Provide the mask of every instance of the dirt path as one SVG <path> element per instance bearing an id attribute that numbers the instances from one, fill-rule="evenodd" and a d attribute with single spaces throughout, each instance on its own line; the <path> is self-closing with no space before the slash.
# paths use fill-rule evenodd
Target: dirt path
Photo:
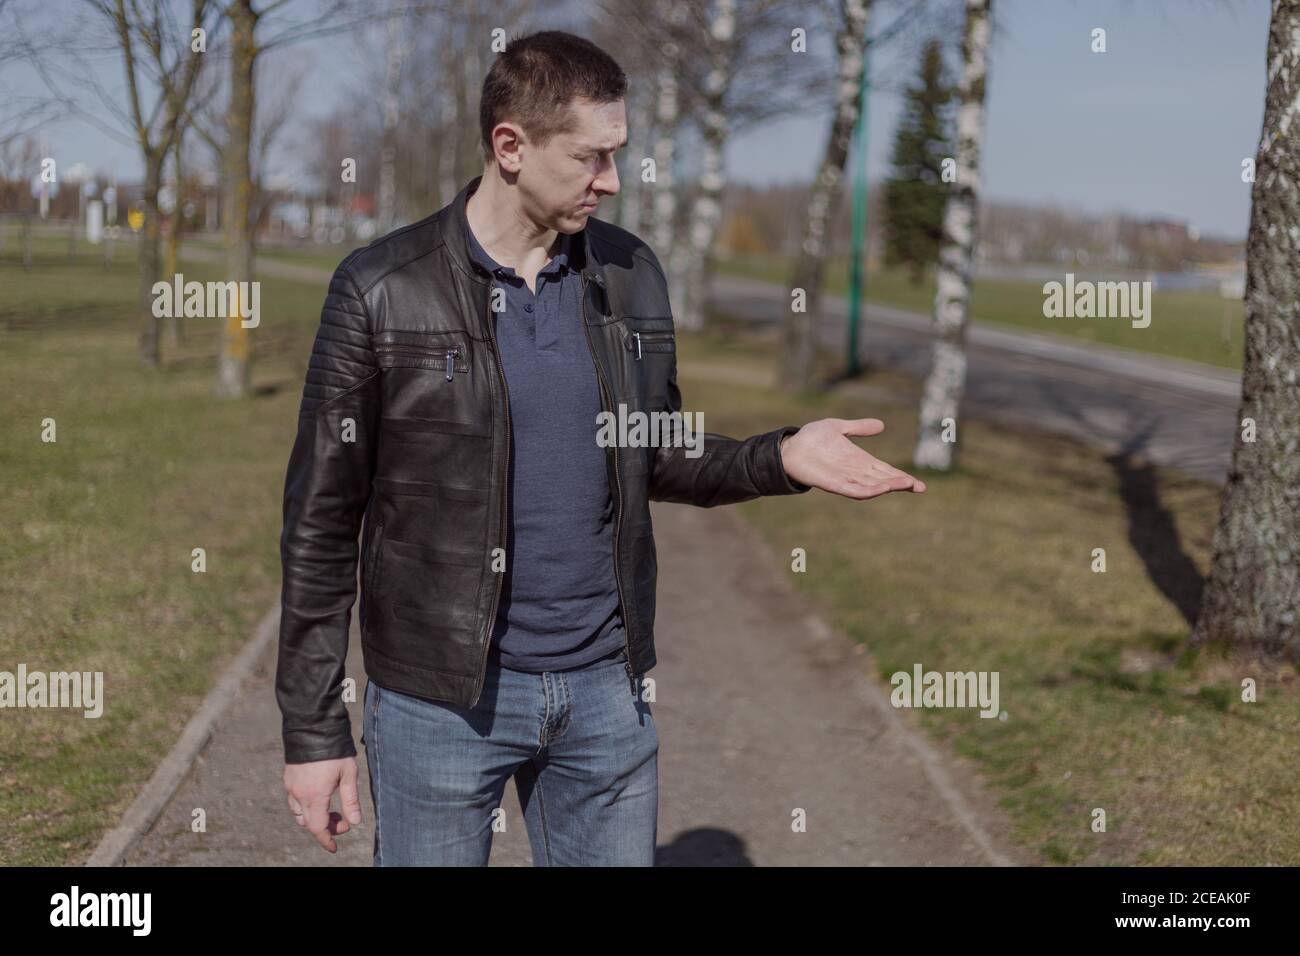
<path id="1" fill-rule="evenodd" d="M 654 505 L 659 577 L 655 716 L 661 740 L 658 865 L 981 865 L 1022 859 L 1005 842 L 1006 822 L 966 766 L 925 742 L 906 716 L 891 708 L 863 649 L 825 627 L 791 586 L 788 571 L 734 510 Z M 127 865 L 371 865 L 372 811 L 362 748 L 358 745 L 365 824 L 342 838 L 336 857 L 319 849 L 289 817 L 281 784 L 280 718 L 273 694 L 274 652 L 272 648 L 216 730 L 200 759 L 148 835 L 126 856 Z M 491 865 L 532 865 L 514 787 L 507 787 L 507 831 L 495 840 Z M 349 654 L 349 673 L 365 688 L 355 626 Z M 207 833 L 190 832 L 193 809 L 206 811 Z M 792 832 L 792 811 L 805 810 L 808 832 Z M 354 738 L 360 735 L 360 704 L 352 704 Z"/>

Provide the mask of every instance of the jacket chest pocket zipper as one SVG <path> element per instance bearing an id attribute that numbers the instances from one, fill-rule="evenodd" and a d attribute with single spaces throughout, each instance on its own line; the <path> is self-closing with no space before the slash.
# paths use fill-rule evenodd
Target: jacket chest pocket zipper
<path id="1" fill-rule="evenodd" d="M 673 332 L 648 332 L 634 331 L 625 340 L 626 349 L 634 352 L 637 361 L 642 359 L 643 352 L 673 352 L 675 348 L 675 337 Z"/>
<path id="2" fill-rule="evenodd" d="M 437 369 L 444 373 L 446 381 L 451 382 L 457 371 L 468 372 L 470 367 L 464 357 L 464 349 L 460 346 L 417 346 L 386 344 L 376 346 L 377 363 L 381 367 L 411 367 Z"/>

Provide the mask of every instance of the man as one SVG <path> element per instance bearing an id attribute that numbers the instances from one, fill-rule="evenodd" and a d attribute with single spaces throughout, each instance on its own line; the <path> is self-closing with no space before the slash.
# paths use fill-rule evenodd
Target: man
<path id="1" fill-rule="evenodd" d="M 706 433 L 702 451 L 683 442 L 608 448 L 596 440 L 602 411 L 680 412 L 673 326 L 663 270 L 655 253 L 633 235 L 592 217 L 598 201 L 619 191 L 613 152 L 626 143 L 625 74 L 607 54 L 577 36 L 550 30 L 512 41 L 485 77 L 479 109 L 485 168 L 446 208 L 348 255 L 332 279 L 306 378 L 297 436 L 287 471 L 281 552 L 284 572 L 277 696 L 284 716 L 285 786 L 294 818 L 332 853 L 337 835 L 360 823 L 355 746 L 341 690 L 359 553 L 361 566 L 360 630 L 366 674 L 363 734 L 376 813 L 375 865 L 486 865 L 506 781 L 515 778 L 536 865 L 651 865 L 655 852 L 658 738 L 638 681 L 655 663 L 653 628 L 657 566 L 648 503 L 653 500 L 711 506 L 819 488 L 860 500 L 925 485 L 859 449 L 848 436 L 879 433 L 879 420 L 824 420 L 740 440 Z M 328 809 L 337 788 L 342 813 Z"/>

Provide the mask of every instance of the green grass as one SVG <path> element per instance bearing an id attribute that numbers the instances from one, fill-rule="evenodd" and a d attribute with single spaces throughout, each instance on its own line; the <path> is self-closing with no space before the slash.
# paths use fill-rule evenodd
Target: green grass
<path id="1" fill-rule="evenodd" d="M 1243 351 L 1243 303 L 1205 292 L 1159 291 L 1152 292 L 1151 323 L 1147 328 L 1135 329 L 1127 319 L 1044 318 L 1042 283 L 993 279 L 977 279 L 973 286 L 971 311 L 974 321 L 1206 363 L 1240 370 Z M 866 300 L 932 314 L 935 291 L 933 276 L 928 277 L 919 285 L 913 285 L 902 271 L 872 268 L 867 279 Z M 790 273 L 789 261 L 773 257 L 749 257 L 718 263 L 718 272 L 786 284 Z M 839 295 L 848 294 L 847 262 L 840 258 L 829 266 L 824 290 Z"/>
<path id="2" fill-rule="evenodd" d="M 998 670 L 1005 722 L 958 710 L 915 710 L 908 717 L 976 763 L 1010 816 L 1016 839 L 1048 863 L 1248 865 L 1300 863 L 1300 779 L 1295 772 L 1293 739 L 1300 730 L 1300 684 L 1293 669 L 1275 671 L 1182 649 L 1189 629 L 1130 546 L 1117 476 L 1100 453 L 1059 437 L 968 421 L 958 469 L 949 475 L 927 474 L 928 492 L 860 502 L 821 493 L 758 500 L 738 506 L 779 555 L 806 548 L 809 570 L 789 576 L 841 630 L 870 648 L 880 680 L 919 661 L 928 670 Z M 716 337 L 683 344 L 681 378 L 685 403 L 707 414 L 711 430 L 739 436 L 820 417 L 881 417 L 888 428 L 864 445 L 898 467 L 909 468 L 918 395 L 916 382 L 886 373 L 872 377 L 879 400 L 868 403 L 836 394 L 792 400 L 765 388 L 748 388 L 690 371 L 693 363 L 731 362 L 736 343 Z M 1216 488 L 1163 471 L 1156 473 L 1162 503 L 1171 513 L 1183 547 L 1203 573 L 1220 497 Z M 740 360 L 756 371 L 771 367 L 772 357 L 751 345 Z M 1239 681 L 1250 675 L 1261 687 L 1258 704 L 1240 702 Z M 1107 572 L 1090 571 L 1091 550 L 1106 548 Z M 1090 831 L 1092 809 L 1106 809 L 1107 833 Z"/>
<path id="3" fill-rule="evenodd" d="M 133 258 L 122 248 L 110 269 L 86 245 L 78 258 L 41 254 L 30 271 L 21 268 L 15 243 L 0 254 L 0 337 L 7 406 L 0 429 L 0 520 L 9 532 L 0 536 L 0 669 L 103 671 L 106 702 L 103 717 L 86 720 L 79 711 L 30 709 L 5 711 L 0 727 L 0 861 L 10 865 L 79 863 L 119 818 L 279 591 L 278 533 L 284 470 L 294 432 L 303 368 L 324 293 L 313 287 L 269 280 L 263 285 L 261 342 L 297 342 L 295 364 L 268 357 L 255 367 L 256 397 L 234 402 L 212 398 L 217 327 L 211 320 L 187 319 L 185 343 L 161 370 L 145 370 L 136 361 L 137 320 L 129 307 L 136 281 Z M 206 549 L 207 573 L 191 571 L 191 550 Z M 41 421 L 55 419 L 57 442 L 40 441 Z M 216 278 L 215 273 L 187 268 L 194 279 Z"/>

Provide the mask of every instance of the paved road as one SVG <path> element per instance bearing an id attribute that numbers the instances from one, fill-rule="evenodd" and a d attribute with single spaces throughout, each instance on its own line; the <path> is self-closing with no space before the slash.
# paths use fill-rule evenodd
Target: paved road
<path id="1" fill-rule="evenodd" d="M 864 649 L 820 623 L 791 585 L 789 572 L 733 509 L 702 509 L 655 503 L 653 512 L 660 569 L 657 630 L 656 700 L 651 705 L 661 743 L 658 865 L 976 865 L 1028 859 L 1006 845 L 1007 821 L 964 762 L 924 741 L 908 714 L 892 709 Z M 127 865 L 371 865 L 373 811 L 360 744 L 364 825 L 341 839 L 338 855 L 325 853 L 290 819 L 281 784 L 280 720 L 273 693 L 274 648 L 221 722 L 197 764 L 151 831 L 126 859 Z M 506 787 L 506 832 L 495 837 L 491 866 L 532 865 L 514 786 Z M 362 664 L 354 628 L 347 671 L 364 687 Z M 207 812 L 207 833 L 191 833 L 190 822 L 196 806 Z M 792 832 L 791 813 L 798 807 L 806 812 L 807 832 Z M 352 704 L 354 740 L 360 736 L 360 704 Z"/>
<path id="2" fill-rule="evenodd" d="M 976 324 L 969 329 L 966 411 L 982 418 L 1029 424 L 1072 436 L 1110 452 L 1124 451 L 1220 484 L 1228 471 L 1240 391 L 1240 375 L 1226 369 L 1088 344 L 1077 344 L 1054 337 Z M 922 378 L 929 369 L 930 320 L 927 315 L 872 303 L 865 311 L 864 347 L 872 362 Z M 782 286 L 720 275 L 712 288 L 713 307 L 731 317 L 770 327 L 779 324 L 786 299 Z M 842 352 L 846 338 L 847 306 L 843 297 L 826 297 L 821 343 Z"/>

